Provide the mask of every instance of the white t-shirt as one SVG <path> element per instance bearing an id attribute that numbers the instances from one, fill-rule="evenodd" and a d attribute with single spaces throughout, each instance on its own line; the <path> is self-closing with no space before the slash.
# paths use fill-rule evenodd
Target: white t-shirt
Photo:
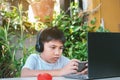
<path id="1" fill-rule="evenodd" d="M 27 59 L 25 65 L 24 64 L 23 68 L 28 68 L 34 70 L 51 70 L 63 68 L 70 60 L 67 58 L 63 56 L 60 57 L 56 63 L 48 63 L 41 58 L 39 54 L 31 54 Z"/>

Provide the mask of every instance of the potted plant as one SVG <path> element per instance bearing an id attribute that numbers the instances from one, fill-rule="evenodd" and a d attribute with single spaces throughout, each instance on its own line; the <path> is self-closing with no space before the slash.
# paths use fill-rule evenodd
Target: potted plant
<path id="1" fill-rule="evenodd" d="M 33 8 L 30 10 L 32 10 L 34 18 L 37 18 L 39 21 L 44 22 L 51 22 L 53 18 L 54 5 L 55 1 L 53 0 L 37 0 L 31 1 L 33 0 L 28 0 L 29 4 L 30 4 L 29 8 Z M 31 13 L 30 12 L 30 14 L 31 14 Z"/>

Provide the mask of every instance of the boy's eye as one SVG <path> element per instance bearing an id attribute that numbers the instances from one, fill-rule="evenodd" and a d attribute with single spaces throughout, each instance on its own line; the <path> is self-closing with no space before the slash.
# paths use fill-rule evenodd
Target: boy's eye
<path id="1" fill-rule="evenodd" d="M 64 48 L 65 47 L 61 47 L 59 48 L 63 50 Z"/>
<path id="2" fill-rule="evenodd" d="M 57 47 L 53 46 L 49 48 L 55 49 Z"/>
<path id="3" fill-rule="evenodd" d="M 55 49 L 57 47 L 53 46 L 49 48 Z M 63 50 L 65 48 L 63 47 L 58 48 Z"/>

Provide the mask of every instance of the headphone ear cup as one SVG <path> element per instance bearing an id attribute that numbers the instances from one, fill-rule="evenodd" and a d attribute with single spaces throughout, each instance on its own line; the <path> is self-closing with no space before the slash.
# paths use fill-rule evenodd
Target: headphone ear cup
<path id="1" fill-rule="evenodd" d="M 40 47 L 39 43 L 36 43 L 35 47 L 36 51 L 40 52 Z"/>
<path id="2" fill-rule="evenodd" d="M 41 52 L 43 51 L 44 47 L 42 42 L 40 41 L 38 42 L 37 42 L 35 47 L 36 51 Z"/>
<path id="3" fill-rule="evenodd" d="M 35 47 L 36 51 L 41 52 L 43 51 L 44 47 L 42 42 L 41 41 L 41 37 L 42 31 L 40 31 L 37 36 L 37 39 Z"/>

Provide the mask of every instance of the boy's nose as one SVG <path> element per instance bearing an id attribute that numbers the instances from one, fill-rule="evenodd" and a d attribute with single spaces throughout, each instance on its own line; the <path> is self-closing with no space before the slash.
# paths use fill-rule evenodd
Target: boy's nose
<path id="1" fill-rule="evenodd" d="M 55 53 L 57 55 L 61 54 L 60 53 L 60 50 L 56 50 Z"/>

